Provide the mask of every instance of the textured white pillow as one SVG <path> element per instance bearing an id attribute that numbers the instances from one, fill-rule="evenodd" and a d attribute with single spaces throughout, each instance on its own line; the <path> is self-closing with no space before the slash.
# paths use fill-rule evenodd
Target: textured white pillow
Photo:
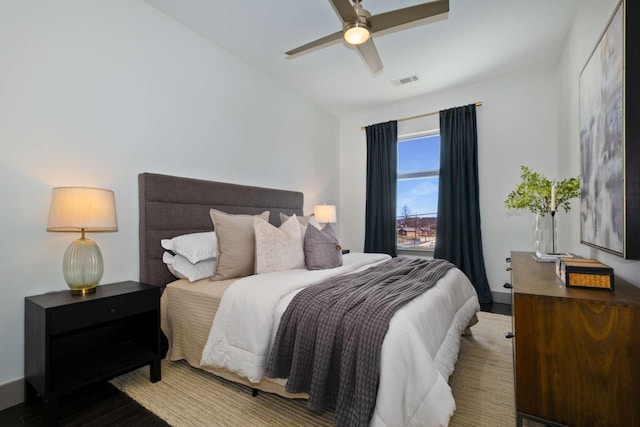
<path id="1" fill-rule="evenodd" d="M 277 228 L 266 221 L 258 218 L 254 218 L 254 225 L 256 248 L 256 273 L 259 274 L 278 271 L 301 268 L 305 268 L 303 241 L 303 236 L 301 231 L 301 227 L 295 214 Z"/>
<path id="2" fill-rule="evenodd" d="M 177 236 L 171 239 L 161 239 L 161 247 L 172 252 L 175 254 L 183 256 L 193 264 L 203 261 L 215 259 L 217 248 L 217 239 L 214 231 L 208 232 L 194 233 Z"/>
<path id="3" fill-rule="evenodd" d="M 214 261 L 212 260 L 203 261 L 193 264 L 186 258 L 180 255 L 173 255 L 168 252 L 164 252 L 163 257 L 163 261 L 167 266 L 170 272 L 176 277 L 182 279 L 186 279 L 192 282 L 210 277 L 214 274 Z"/>
<path id="4" fill-rule="evenodd" d="M 281 225 L 286 221 L 292 217 L 296 217 L 300 225 L 303 242 L 303 248 L 304 246 L 304 237 L 306 233 L 308 225 L 312 225 L 319 230 L 323 228 L 313 215 L 305 216 L 297 216 L 294 214 L 293 216 L 289 216 L 281 212 L 279 216 L 280 217 Z"/>
<path id="5" fill-rule="evenodd" d="M 321 230 L 322 228 L 321 224 L 317 221 L 314 215 L 309 215 L 307 216 L 296 216 L 299 222 L 303 228 L 303 236 L 306 231 L 307 224 L 313 224 L 317 229 Z M 291 217 L 281 212 L 279 216 L 281 224 Z"/>

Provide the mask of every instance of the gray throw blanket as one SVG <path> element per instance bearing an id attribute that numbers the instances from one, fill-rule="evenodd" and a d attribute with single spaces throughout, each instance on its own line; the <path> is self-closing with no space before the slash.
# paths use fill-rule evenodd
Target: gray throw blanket
<path id="1" fill-rule="evenodd" d="M 335 424 L 339 426 L 365 426 L 369 424 L 375 406 L 379 379 L 381 346 L 394 312 L 430 288 L 454 266 L 446 261 L 403 258 L 394 258 L 364 271 L 336 277 L 305 288 L 294 297 L 282 317 L 266 369 L 266 376 L 274 378 L 287 378 L 286 390 L 293 393 L 309 392 L 308 408 L 315 411 L 321 411 L 328 407 L 336 407 Z"/>

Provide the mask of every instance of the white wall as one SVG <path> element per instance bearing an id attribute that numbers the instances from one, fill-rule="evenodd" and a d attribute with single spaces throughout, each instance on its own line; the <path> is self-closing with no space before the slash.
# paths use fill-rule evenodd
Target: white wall
<path id="1" fill-rule="evenodd" d="M 557 139 L 557 76 L 555 70 L 546 70 L 530 75 L 490 81 L 477 85 L 459 88 L 390 105 L 385 108 L 342 119 L 340 125 L 340 166 L 341 180 L 340 211 L 341 237 L 344 247 L 362 251 L 364 244 L 366 149 L 366 136 L 361 126 L 430 112 L 480 101 L 484 103 L 477 111 L 479 158 L 480 203 L 484 256 L 488 278 L 492 291 L 504 292 L 503 284 L 509 276 L 505 269 L 505 257 L 509 256 L 511 250 L 533 250 L 533 215 L 526 213 L 516 213 L 505 208 L 504 201 L 519 180 L 521 164 L 525 164 L 553 178 L 557 167 L 556 161 Z M 438 116 L 398 123 L 398 134 L 438 127 Z"/>
<path id="2" fill-rule="evenodd" d="M 616 7 L 618 0 L 582 0 L 572 26 L 559 67 L 560 89 L 559 95 L 558 160 L 558 170 L 560 174 L 572 176 L 580 174 L 579 97 L 579 75 L 592 52 Z M 619 257 L 580 244 L 580 229 L 579 206 L 576 206 L 564 220 L 563 231 L 568 238 L 563 242 L 569 250 L 583 256 L 595 258 L 615 269 L 615 274 L 625 279 L 635 285 L 640 287 L 640 261 L 625 260 Z M 627 49 L 637 49 L 637 47 L 630 47 Z M 633 22 L 629 25 L 637 25 Z"/>
<path id="3" fill-rule="evenodd" d="M 105 187 L 115 191 L 119 226 L 119 232 L 91 235 L 100 245 L 106 265 L 102 283 L 138 279 L 137 174 L 144 171 L 304 191 L 306 213 L 319 202 L 338 203 L 338 120 L 319 109 L 140 0 L 85 1 L 81 0 L 0 1 L 0 195 L 3 202 L 0 218 L 3 229 L 3 243 L 0 248 L 0 360 L 0 386 L 23 377 L 23 352 L 24 296 L 67 288 L 60 268 L 65 247 L 79 235 L 45 232 L 52 186 L 76 185 Z"/>

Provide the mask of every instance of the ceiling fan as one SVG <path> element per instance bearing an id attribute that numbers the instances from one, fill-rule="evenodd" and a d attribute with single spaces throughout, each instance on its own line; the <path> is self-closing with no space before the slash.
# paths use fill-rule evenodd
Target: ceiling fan
<path id="1" fill-rule="evenodd" d="M 371 34 L 398 26 L 444 13 L 449 12 L 449 0 L 439 0 L 408 7 L 372 16 L 361 4 L 361 0 L 353 0 L 353 7 L 348 0 L 330 0 L 343 22 L 343 30 L 334 33 L 286 52 L 289 56 L 297 54 L 308 50 L 343 38 L 346 42 L 355 46 L 373 73 L 377 73 L 383 69 L 381 60 L 372 39 Z"/>

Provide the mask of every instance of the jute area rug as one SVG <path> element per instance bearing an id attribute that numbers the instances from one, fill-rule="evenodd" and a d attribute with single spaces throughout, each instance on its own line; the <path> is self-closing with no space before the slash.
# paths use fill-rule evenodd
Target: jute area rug
<path id="1" fill-rule="evenodd" d="M 162 360 L 162 381 L 154 384 L 149 382 L 148 366 L 114 379 L 112 383 L 143 406 L 173 426 L 179 427 L 202 426 L 330 426 L 333 422 L 333 412 L 328 411 L 320 415 L 311 413 L 305 408 L 306 401 L 284 399 L 278 396 L 261 392 L 256 398 L 252 397 L 250 389 L 218 378 L 205 372 L 191 367 L 185 362 L 169 362 Z M 489 313 L 480 312 L 478 324 L 472 328 L 473 336 L 462 337 L 460 352 L 454 373 L 449 380 L 457 406 L 456 411 L 451 419 L 450 426 L 515 426 L 511 342 L 504 337 L 504 333 L 511 329 L 511 317 Z"/>

